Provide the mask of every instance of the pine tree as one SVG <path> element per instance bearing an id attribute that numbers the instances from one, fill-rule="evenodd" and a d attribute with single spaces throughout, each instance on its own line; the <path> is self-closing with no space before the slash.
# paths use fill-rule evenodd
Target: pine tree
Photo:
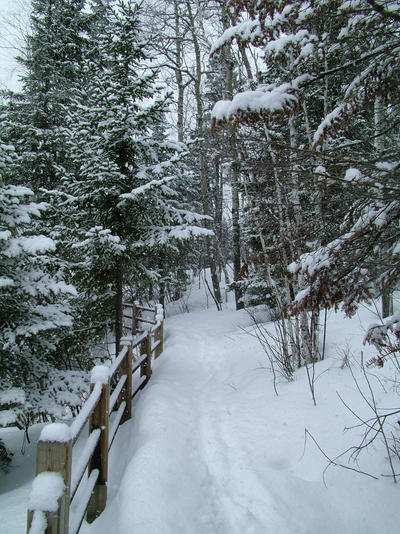
<path id="1" fill-rule="evenodd" d="M 193 223 L 202 218 L 178 206 L 170 180 L 179 175 L 180 159 L 185 152 L 184 145 L 167 139 L 160 131 L 166 109 L 166 96 L 158 95 L 154 86 L 155 72 L 151 69 L 140 34 L 138 5 L 129 2 L 111 3 L 98 0 L 97 15 L 101 13 L 103 20 L 96 19 L 96 29 L 100 23 L 103 31 L 93 43 L 84 83 L 76 92 L 74 108 L 70 110 L 67 123 L 69 133 L 68 149 L 74 161 L 74 167 L 64 180 L 62 189 L 66 199 L 65 208 L 69 218 L 74 220 L 73 249 L 77 254 L 76 273 L 78 284 L 87 294 L 84 306 L 101 308 L 109 318 L 113 306 L 117 345 L 122 333 L 122 304 L 124 285 L 132 285 L 144 278 L 153 283 L 157 280 L 157 265 L 149 265 L 147 258 L 175 248 L 178 241 L 200 231 Z"/>
<path id="2" fill-rule="evenodd" d="M 56 191 L 72 163 L 66 151 L 65 132 L 65 118 L 77 80 L 82 78 L 81 72 L 86 52 L 85 32 L 87 16 L 83 11 L 85 2 L 81 0 L 34 0 L 32 4 L 31 34 L 27 38 L 28 48 L 23 60 L 26 71 L 21 94 L 7 94 L 1 110 L 0 134 L 7 159 L 3 169 L 2 207 L 14 238 L 14 257 L 6 247 L 4 255 L 10 259 L 1 266 L 6 277 L 12 272 L 13 285 L 3 291 L 5 315 L 1 330 L 6 349 L 4 362 L 2 403 L 14 417 L 16 413 L 28 425 L 44 414 L 55 416 L 70 414 L 82 402 L 84 375 L 81 371 L 92 361 L 86 345 L 82 351 L 78 343 L 73 354 L 66 350 L 77 315 L 74 300 L 78 298 L 71 283 L 73 270 L 65 253 L 65 245 L 60 237 L 68 232 L 61 225 L 59 198 Z M 7 395 L 8 388 L 17 388 L 15 395 Z M 23 249 L 23 243 L 33 243 L 30 250 Z M 17 357 L 18 365 L 13 365 L 10 353 Z M 71 401 L 66 413 L 63 408 L 69 397 Z M 17 250 L 16 242 L 22 243 Z"/>
<path id="3" fill-rule="evenodd" d="M 17 151 L 21 156 L 20 178 L 24 184 L 37 189 L 41 187 L 49 189 L 55 188 L 60 182 L 65 170 L 69 166 L 68 155 L 65 150 L 64 124 L 66 112 L 71 98 L 71 92 L 76 82 L 81 76 L 81 70 L 86 48 L 84 34 L 87 16 L 83 12 L 85 0 L 32 0 L 31 33 L 27 38 L 28 48 L 25 57 L 20 59 L 26 71 L 23 81 L 23 94 L 14 98 L 11 128 L 14 134 L 13 142 Z"/>
<path id="4" fill-rule="evenodd" d="M 272 174 L 275 178 L 276 206 L 272 213 L 279 222 L 278 229 L 259 227 L 258 232 L 269 277 L 278 259 L 281 263 L 279 279 L 284 280 L 283 309 L 299 315 L 304 340 L 305 311 L 316 311 L 342 302 L 346 312 L 353 313 L 359 301 L 385 292 L 396 284 L 399 278 L 395 224 L 398 217 L 397 187 L 393 181 L 398 169 L 397 118 L 398 84 L 392 82 L 399 77 L 398 11 L 393 3 L 383 5 L 374 1 L 295 2 L 243 0 L 230 2 L 240 21 L 217 41 L 216 50 L 235 39 L 261 48 L 268 65 L 263 84 L 254 92 L 237 94 L 232 101 L 219 103 L 214 110 L 215 120 L 254 126 L 260 124 L 266 135 L 265 144 L 270 157 Z M 277 287 L 275 276 L 270 277 L 270 287 Z M 260 204 L 255 208 L 258 219 L 263 210 Z M 270 243 L 277 234 L 276 245 Z M 251 18 L 240 19 L 243 13 Z M 278 290 L 277 301 L 282 298 Z M 311 322 L 311 335 L 315 328 Z"/>
<path id="5" fill-rule="evenodd" d="M 314 250 L 303 255 L 294 271 L 307 278 L 307 288 L 293 303 L 292 310 L 298 310 L 313 306 L 333 306 L 341 302 L 347 313 L 353 313 L 360 301 L 385 294 L 396 285 L 399 278 L 397 250 L 396 222 L 399 212 L 395 181 L 398 165 L 398 85 L 392 82 L 399 77 L 398 55 L 400 50 L 398 38 L 399 24 L 398 11 L 395 6 L 385 7 L 375 2 L 332 2 L 328 6 L 335 24 L 328 24 L 324 51 L 326 60 L 322 72 L 314 68 L 309 70 L 308 87 L 315 90 L 323 83 L 330 97 L 321 119 L 317 123 L 318 115 L 312 120 L 312 148 L 326 175 L 321 177 L 320 183 L 329 180 L 341 189 L 341 197 L 348 200 L 343 211 L 343 202 L 334 203 L 333 198 L 327 199 L 329 218 L 342 221 L 341 226 L 329 224 L 331 235 L 327 235 L 324 241 L 317 242 Z M 325 4 L 317 3 L 304 24 L 310 30 L 323 19 Z"/>
<path id="6" fill-rule="evenodd" d="M 324 51 L 323 35 L 325 29 L 322 24 L 314 31 L 302 29 L 305 20 L 314 9 L 306 10 L 302 2 L 272 2 L 259 2 L 256 7 L 251 2 L 237 3 L 237 25 L 227 29 L 213 49 L 220 50 L 236 38 L 240 46 L 248 42 L 262 49 L 267 69 L 258 75 L 262 83 L 257 89 L 237 94 L 233 98 L 216 104 L 213 114 L 217 123 L 225 121 L 233 125 L 250 126 L 256 133 L 257 139 L 243 147 L 243 173 L 246 177 L 244 187 L 246 193 L 248 232 L 252 238 L 253 256 L 261 256 L 261 261 L 253 261 L 257 272 L 248 286 L 252 292 L 260 290 L 277 311 L 287 332 L 286 339 L 290 340 L 292 357 L 297 364 L 316 359 L 318 350 L 315 338 L 318 308 L 313 309 L 310 322 L 303 312 L 300 321 L 292 322 L 287 316 L 287 308 L 296 293 L 304 288 L 303 276 L 289 276 L 288 269 L 291 263 L 307 250 L 310 243 L 323 237 L 322 191 L 310 170 L 318 166 L 311 152 L 310 131 L 310 116 L 318 118 L 322 108 L 323 90 L 309 91 L 305 87 L 310 67 L 318 68 L 321 63 L 319 57 Z M 243 6 L 249 13 L 252 19 L 240 22 L 240 10 Z"/>
<path id="7" fill-rule="evenodd" d="M 13 423 L 18 415 L 23 413 L 25 418 L 32 421 L 41 412 L 47 412 L 40 396 L 46 389 L 48 374 L 60 366 L 56 348 L 64 329 L 70 327 L 72 322 L 67 298 L 75 294 L 75 289 L 65 283 L 52 253 L 56 246 L 53 240 L 47 236 L 34 234 L 32 222 L 46 211 L 46 204 L 32 201 L 33 192 L 26 187 L 12 184 L 14 168 L 17 157 L 12 146 L 1 143 L 0 148 L 0 273 L 1 290 L 0 339 L 2 348 L 0 394 L 1 424 Z M 9 395 L 10 388 L 16 391 L 15 395 Z"/>

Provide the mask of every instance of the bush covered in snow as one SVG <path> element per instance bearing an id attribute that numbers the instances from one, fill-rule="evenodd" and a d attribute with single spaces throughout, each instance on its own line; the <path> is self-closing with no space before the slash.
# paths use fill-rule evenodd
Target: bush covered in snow
<path id="1" fill-rule="evenodd" d="M 11 454 L 1 439 L 0 440 L 0 473 L 3 472 L 3 473 L 7 471 L 9 464 L 11 461 Z"/>
<path id="2" fill-rule="evenodd" d="M 33 423 L 53 420 L 68 419 L 77 415 L 89 392 L 89 374 L 84 371 L 62 370 L 52 369 L 46 377 L 42 377 L 40 383 L 35 382 L 25 383 L 23 389 L 13 387 L 0 391 L 0 427 L 13 425 L 25 430 L 29 441 L 28 427 Z"/>

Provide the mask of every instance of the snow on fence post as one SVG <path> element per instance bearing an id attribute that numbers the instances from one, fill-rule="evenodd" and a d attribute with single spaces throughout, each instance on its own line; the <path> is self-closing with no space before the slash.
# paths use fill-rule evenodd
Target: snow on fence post
<path id="1" fill-rule="evenodd" d="M 120 423 L 121 424 L 130 419 L 131 419 L 131 412 L 132 404 L 131 400 L 132 394 L 132 361 L 133 353 L 132 344 L 133 343 L 129 342 L 128 347 L 128 351 L 120 367 L 119 372 L 120 377 L 126 374 L 126 380 L 120 395 L 120 402 L 121 404 L 124 400 L 126 404 L 123 416 L 122 417 Z M 120 349 L 124 348 L 121 345 Z"/>
<path id="2" fill-rule="evenodd" d="M 69 426 L 62 423 L 52 423 L 44 427 L 40 435 L 37 446 L 36 475 L 32 488 L 28 510 L 28 533 L 35 526 L 31 524 L 36 514 L 42 515 L 44 526 L 47 522 L 46 534 L 68 534 L 69 520 L 71 476 L 72 454 L 72 438 Z M 55 487 L 53 478 L 57 473 L 60 478 L 61 490 L 58 495 L 54 495 Z M 56 498 L 57 505 L 53 502 Z"/>
<path id="3" fill-rule="evenodd" d="M 146 378 L 145 382 L 142 384 L 141 388 L 145 388 L 144 387 L 150 379 L 152 372 L 151 366 L 152 352 L 152 339 L 151 330 L 149 330 L 145 339 L 141 345 L 140 354 L 147 354 L 147 357 L 143 363 L 140 368 L 140 377 L 145 376 Z"/>
<path id="4" fill-rule="evenodd" d="M 97 428 L 101 430 L 100 438 L 94 451 L 88 466 L 88 472 L 89 476 L 94 469 L 98 469 L 99 473 L 98 478 L 88 505 L 87 514 L 87 520 L 90 524 L 99 516 L 106 506 L 107 496 L 108 464 L 108 450 L 109 416 L 110 382 L 109 367 L 100 365 L 93 368 L 91 376 L 91 380 L 90 391 L 92 391 L 96 383 L 102 383 L 102 392 L 98 402 L 89 420 L 89 435 L 93 430 Z"/>
<path id="5" fill-rule="evenodd" d="M 162 320 L 157 330 L 158 330 L 158 336 L 159 344 L 157 348 L 156 347 L 155 356 L 156 358 L 162 354 L 163 350 L 163 346 L 164 328 L 164 320 Z"/>
<path id="6" fill-rule="evenodd" d="M 164 324 L 164 310 L 162 304 L 157 304 L 155 308 L 154 315 L 156 326 L 154 330 L 154 342 L 159 342 L 155 350 L 155 358 L 159 357 L 163 351 L 163 346 Z"/>

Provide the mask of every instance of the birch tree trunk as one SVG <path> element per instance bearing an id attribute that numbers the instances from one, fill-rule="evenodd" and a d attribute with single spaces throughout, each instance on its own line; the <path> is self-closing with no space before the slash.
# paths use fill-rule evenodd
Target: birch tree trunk
<path id="1" fill-rule="evenodd" d="M 204 145 L 204 119 L 203 104 L 201 90 L 202 72 L 200 44 L 196 30 L 194 17 L 190 0 L 186 0 L 189 27 L 192 38 L 195 56 L 195 73 L 194 80 L 195 92 L 197 133 L 199 145 L 199 168 L 203 209 L 204 215 L 211 216 L 209 187 L 207 174 L 205 148 Z M 208 266 L 210 267 L 211 277 L 214 294 L 214 300 L 218 310 L 222 310 L 221 303 L 222 301 L 215 259 L 216 255 L 214 240 L 208 236 L 206 239 L 206 253 Z M 210 224 L 207 220 L 207 227 L 210 228 Z"/>
<path id="2" fill-rule="evenodd" d="M 295 217 L 295 224 L 300 229 L 300 233 L 304 235 L 304 223 L 300 196 L 299 175 L 299 169 L 298 164 L 295 160 L 295 152 L 298 147 L 298 133 L 295 124 L 294 115 L 292 114 L 289 119 L 290 146 L 291 150 L 290 160 L 291 186 L 292 190 L 291 195 Z M 316 332 L 316 324 L 309 324 L 308 314 L 306 310 L 300 311 L 300 325 L 301 341 L 300 346 L 301 356 L 305 363 L 318 360 L 318 356 L 314 352 L 318 344 L 313 342 L 314 337 L 311 332 Z M 301 239 L 297 239 L 295 247 L 295 256 L 299 257 L 303 250 Z M 298 277 L 296 290 L 302 289 L 304 282 L 303 274 L 299 274 Z M 317 321 L 315 313 L 311 313 L 312 322 Z"/>
<path id="3" fill-rule="evenodd" d="M 238 153 L 236 145 L 236 136 L 233 130 L 230 137 L 230 146 L 233 160 L 230 166 L 231 189 L 232 195 L 232 206 L 231 210 L 232 220 L 233 260 L 233 278 L 235 282 L 239 281 L 241 266 L 240 208 L 239 193 L 239 187 L 240 181 L 238 157 Z M 233 95 L 233 60 L 230 45 L 225 46 L 224 54 L 226 73 L 225 92 L 224 99 L 232 99 Z M 244 305 L 241 299 L 243 295 L 239 287 L 234 288 L 236 310 L 243 309 Z M 229 27 L 228 15 L 223 5 L 222 19 L 224 31 Z"/>
<path id="4" fill-rule="evenodd" d="M 123 268 L 122 259 L 119 259 L 115 270 L 115 354 L 117 355 L 119 351 L 120 342 L 123 334 Z"/>
<path id="5" fill-rule="evenodd" d="M 174 15 L 175 37 L 175 52 L 176 56 L 175 77 L 178 92 L 177 101 L 177 125 L 178 141 L 183 143 L 184 137 L 184 94 L 185 86 L 182 73 L 182 61 L 183 51 L 182 46 L 181 23 L 179 11 L 179 0 L 174 0 Z"/>
<path id="6" fill-rule="evenodd" d="M 383 113 L 384 111 L 381 96 L 376 96 L 374 104 L 374 111 L 375 133 L 375 148 L 378 158 L 384 149 L 384 135 L 381 133 L 383 128 Z M 384 287 L 382 291 L 381 300 L 381 304 L 382 318 L 388 317 L 393 315 L 393 296 L 389 288 Z"/>

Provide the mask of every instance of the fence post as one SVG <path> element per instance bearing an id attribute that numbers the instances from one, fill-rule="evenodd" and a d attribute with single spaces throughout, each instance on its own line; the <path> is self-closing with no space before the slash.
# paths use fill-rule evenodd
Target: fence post
<path id="1" fill-rule="evenodd" d="M 120 402 L 126 401 L 126 406 L 120 424 L 123 423 L 131 418 L 131 408 L 132 404 L 131 400 L 132 394 L 132 360 L 133 354 L 132 343 L 130 342 L 128 346 L 128 351 L 120 367 L 119 372 L 119 376 L 126 375 L 126 380 L 123 388 L 121 392 Z"/>
<path id="2" fill-rule="evenodd" d="M 136 335 L 138 326 L 137 321 L 137 310 L 134 300 L 132 303 L 132 319 L 131 332 L 133 336 Z"/>
<path id="3" fill-rule="evenodd" d="M 152 355 L 151 346 L 151 330 L 149 330 L 147 334 L 146 338 L 143 343 L 143 348 L 141 351 L 143 350 L 143 354 L 147 354 L 147 357 L 141 366 L 140 376 L 146 376 L 146 381 L 141 385 L 142 389 L 147 383 L 150 379 L 152 373 L 151 364 Z"/>
<path id="4" fill-rule="evenodd" d="M 69 426 L 62 423 L 52 423 L 43 428 L 37 446 L 36 469 L 36 475 L 46 472 L 53 472 L 60 473 L 65 486 L 62 496 L 58 500 L 58 507 L 57 511 L 50 512 L 45 510 L 42 511 L 46 514 L 47 524 L 46 534 L 68 534 L 69 522 L 70 494 L 72 457 L 72 441 Z M 34 511 L 28 510 L 27 532 L 29 532 L 33 517 Z"/>
<path id="5" fill-rule="evenodd" d="M 100 382 L 102 389 L 100 398 L 96 407 L 89 419 L 89 436 L 93 429 L 97 428 L 101 430 L 100 438 L 94 451 L 88 466 L 88 475 L 95 469 L 99 469 L 99 475 L 90 500 L 88 505 L 87 514 L 87 520 L 90 524 L 99 516 L 106 506 L 107 496 L 108 464 L 108 445 L 109 423 L 109 409 L 110 387 L 109 368 L 105 366 L 95 366 L 92 371 L 90 390 L 91 392 L 96 384 Z"/>
<path id="6" fill-rule="evenodd" d="M 155 358 L 159 357 L 162 354 L 163 350 L 163 346 L 164 326 L 164 320 L 162 320 L 158 326 L 156 328 L 154 334 L 154 339 L 155 341 L 159 341 L 159 343 L 156 349 L 155 350 Z"/>
<path id="7" fill-rule="evenodd" d="M 157 304 L 155 308 L 155 319 L 157 326 L 154 332 L 154 342 L 159 341 L 158 347 L 155 350 L 155 358 L 159 357 L 162 354 L 163 350 L 164 326 L 164 310 L 162 305 Z"/>

